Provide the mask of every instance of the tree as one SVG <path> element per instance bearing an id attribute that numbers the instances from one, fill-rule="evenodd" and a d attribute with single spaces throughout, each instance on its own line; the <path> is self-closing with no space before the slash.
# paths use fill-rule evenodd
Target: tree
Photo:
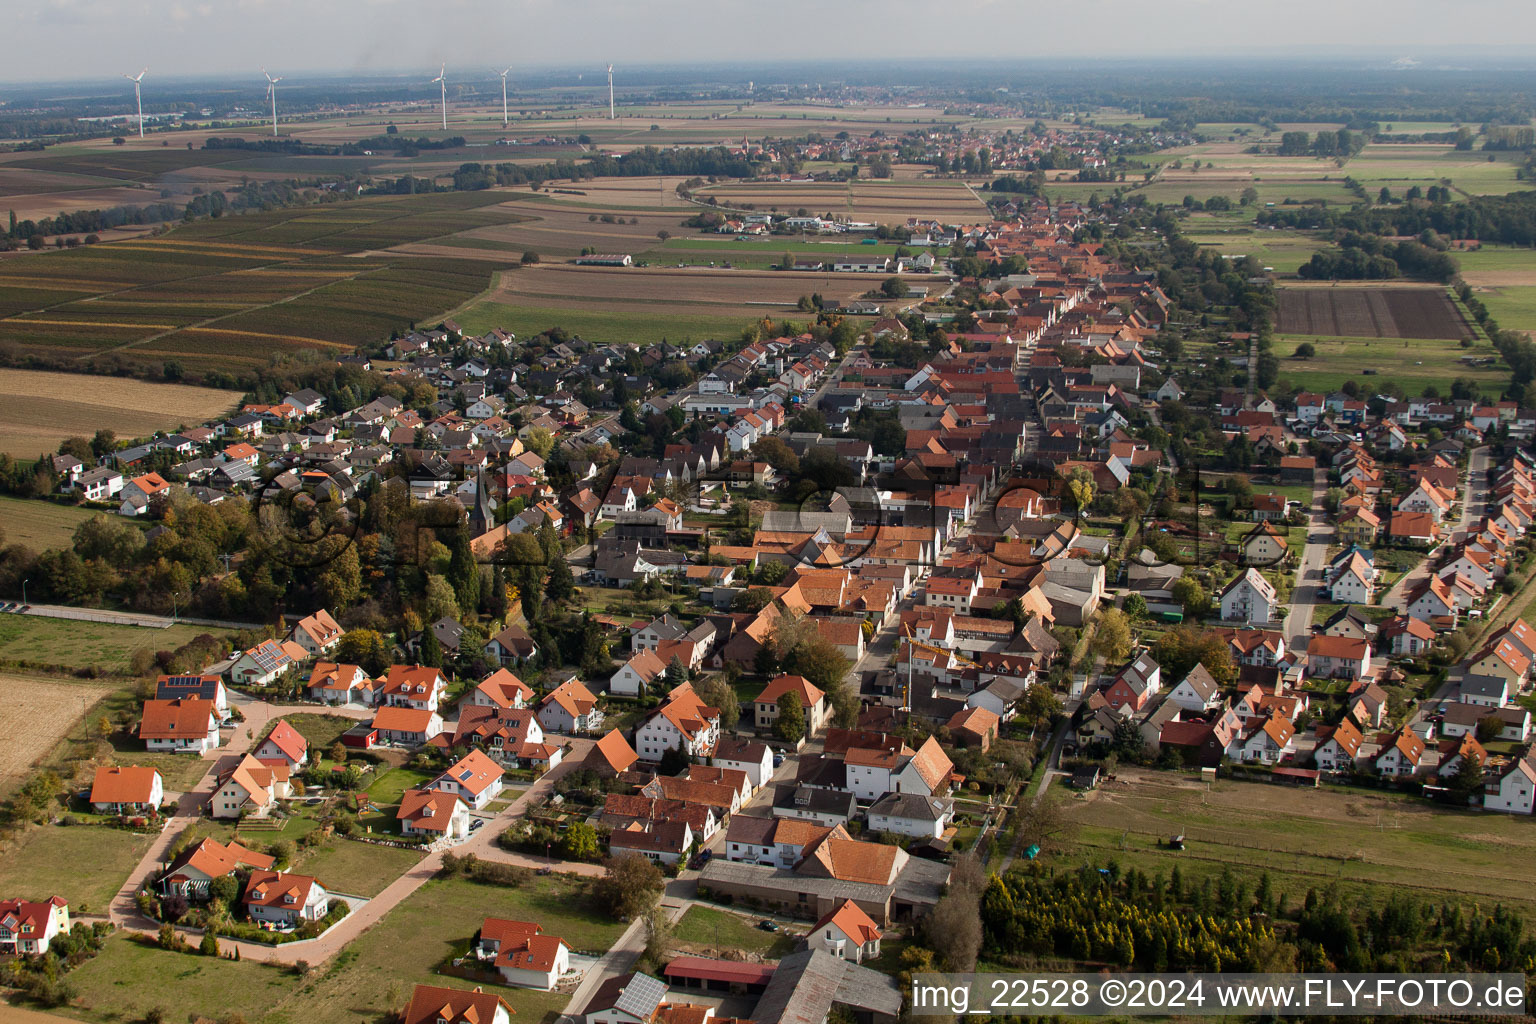
<path id="1" fill-rule="evenodd" d="M 881 293 L 888 298 L 897 299 L 906 297 L 909 293 L 908 285 L 899 277 L 893 276 L 883 281 L 881 287 Z"/>
<path id="2" fill-rule="evenodd" d="M 1449 783 L 1450 790 L 1466 802 L 1483 791 L 1484 783 L 1484 772 L 1480 763 L 1475 758 L 1463 756 Z"/>
<path id="3" fill-rule="evenodd" d="M 1094 652 L 1112 663 L 1122 661 L 1129 655 L 1132 645 L 1132 636 L 1128 618 L 1123 611 L 1110 607 L 1102 614 L 1093 638 L 1092 647 Z"/>
<path id="4" fill-rule="evenodd" d="M 214 879 L 210 882 L 209 889 L 210 899 L 217 899 L 222 901 L 225 906 L 231 906 L 240 896 L 240 882 L 232 875 L 225 875 Z"/>
<path id="5" fill-rule="evenodd" d="M 549 577 L 546 583 L 545 592 L 548 598 L 558 604 L 562 604 L 570 599 L 574 594 L 574 579 L 568 562 L 563 556 L 555 559 L 549 564 Z"/>
<path id="6" fill-rule="evenodd" d="M 797 742 L 804 738 L 806 730 L 806 720 L 804 710 L 799 695 L 793 692 L 782 694 L 777 703 L 778 716 L 774 724 L 775 737 L 790 742 Z"/>
<path id="7" fill-rule="evenodd" d="M 458 618 L 460 612 L 457 593 L 452 583 L 444 576 L 436 574 L 428 574 L 423 600 L 422 614 L 424 621 L 431 623 L 443 618 Z"/>
<path id="8" fill-rule="evenodd" d="M 423 629 L 418 649 L 418 660 L 421 665 L 431 667 L 442 668 L 444 660 L 444 653 L 435 632 L 429 624 Z"/>
<path id="9" fill-rule="evenodd" d="M 536 264 L 540 262 L 540 257 L 537 252 L 530 250 L 523 253 L 520 260 L 521 264 L 526 265 Z"/>
<path id="10" fill-rule="evenodd" d="M 1122 602 L 1122 606 L 1126 615 L 1134 619 L 1145 616 L 1148 612 L 1146 601 L 1142 595 L 1134 593 L 1125 597 Z"/>
<path id="11" fill-rule="evenodd" d="M 205 956 L 219 957 L 219 946 L 216 938 L 211 930 L 206 930 L 200 944 L 200 953 Z"/>
<path id="12" fill-rule="evenodd" d="M 1183 575 L 1170 586 L 1170 594 L 1183 608 L 1186 616 L 1192 618 L 1202 618 L 1210 609 L 1210 599 L 1204 587 L 1193 576 Z"/>
<path id="13" fill-rule="evenodd" d="M 658 903 L 664 887 L 664 879 L 659 867 L 641 854 L 621 854 L 610 858 L 605 863 L 605 874 L 594 882 L 593 895 L 598 906 L 610 912 L 619 920 L 631 920 L 644 914 Z"/>
<path id="14" fill-rule="evenodd" d="M 388 645 L 377 631 L 366 629 L 357 629 L 345 632 L 338 642 L 336 657 L 340 662 L 358 665 L 371 676 L 383 672 L 390 662 Z"/>
<path id="15" fill-rule="evenodd" d="M 740 718 L 740 702 L 734 690 L 721 675 L 710 675 L 694 683 L 694 690 L 706 704 L 717 709 L 720 714 L 720 729 L 727 732 L 734 729 Z"/>
<path id="16" fill-rule="evenodd" d="M 1076 824 L 1068 817 L 1060 800 L 1043 794 L 1039 799 L 1028 801 L 1018 810 L 1016 817 L 1018 841 L 1025 846 L 1038 845 L 1043 849 L 1054 842 L 1066 844 L 1076 829 Z"/>
<path id="17" fill-rule="evenodd" d="M 331 748 L 329 754 L 331 760 L 338 765 L 344 764 L 347 760 L 348 754 L 347 747 L 339 738 Z"/>
<path id="18" fill-rule="evenodd" d="M 578 861 L 593 861 L 597 859 L 601 849 L 597 832 L 595 827 L 585 822 L 577 822 L 569 826 L 561 837 L 560 846 L 563 855 L 568 859 Z"/>
<path id="19" fill-rule="evenodd" d="M 526 449 L 531 450 L 546 460 L 553 449 L 555 440 L 553 435 L 547 428 L 537 427 L 531 429 L 523 440 Z"/>
<path id="20" fill-rule="evenodd" d="M 1073 499 L 1076 510 L 1081 514 L 1085 514 L 1092 504 L 1095 493 L 1095 485 L 1091 473 L 1087 470 L 1080 467 L 1071 472 L 1067 481 L 1068 490 Z"/>
<path id="21" fill-rule="evenodd" d="M 1498 738 L 1504 727 L 1503 720 L 1496 714 L 1489 714 L 1478 721 L 1476 728 L 1476 737 L 1479 743 L 1486 744 Z"/>
<path id="22" fill-rule="evenodd" d="M 925 921 L 923 928 L 927 945 L 940 953 L 946 970 L 954 972 L 969 972 L 974 970 L 983 939 L 979 892 L 968 886 L 955 886 L 952 878 L 950 891 L 935 905 Z"/>
<path id="23" fill-rule="evenodd" d="M 654 971 L 663 966 L 668 958 L 669 946 L 673 929 L 665 910 L 658 905 L 650 908 L 644 916 L 646 936 L 642 957 Z"/>
<path id="24" fill-rule="evenodd" d="M 1311 342 L 1303 342 L 1296 347 L 1294 354 L 1295 358 L 1304 360 L 1313 358 L 1316 354 L 1316 348 Z"/>

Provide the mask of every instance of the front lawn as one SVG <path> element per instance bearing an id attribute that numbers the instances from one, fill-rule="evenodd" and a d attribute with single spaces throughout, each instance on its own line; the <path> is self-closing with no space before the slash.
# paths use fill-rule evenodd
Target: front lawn
<path id="1" fill-rule="evenodd" d="M 7 897 L 41 901 L 57 894 L 69 901 L 73 912 L 104 912 L 155 837 L 112 827 L 88 825 L 60 826 L 50 825 L 33 828 L 17 845 L 0 854 L 0 893 Z"/>

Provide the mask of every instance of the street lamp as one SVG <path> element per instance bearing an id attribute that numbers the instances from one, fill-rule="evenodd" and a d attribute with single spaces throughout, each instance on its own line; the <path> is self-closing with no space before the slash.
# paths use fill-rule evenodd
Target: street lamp
<path id="1" fill-rule="evenodd" d="M 22 581 L 23 601 L 22 603 L 25 607 L 28 603 L 26 595 L 26 586 L 30 579 L 25 579 Z"/>

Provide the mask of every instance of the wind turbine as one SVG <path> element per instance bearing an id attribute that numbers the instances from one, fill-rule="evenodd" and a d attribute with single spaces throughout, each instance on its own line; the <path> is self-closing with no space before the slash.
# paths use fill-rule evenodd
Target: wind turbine
<path id="1" fill-rule="evenodd" d="M 503 92 L 503 118 L 504 128 L 508 126 L 509 122 L 507 104 L 507 77 L 513 66 L 508 66 L 500 75 Z"/>
<path id="2" fill-rule="evenodd" d="M 441 99 L 442 105 L 442 125 L 444 130 L 447 131 L 446 110 L 446 91 L 445 74 L 446 68 L 444 63 L 440 69 L 440 74 L 437 78 L 433 80 L 433 84 L 440 84 Z"/>
<path id="3" fill-rule="evenodd" d="M 141 96 L 141 80 L 147 72 L 147 67 L 136 76 L 124 74 L 124 78 L 133 82 L 135 86 L 135 92 L 138 121 L 138 133 L 140 138 L 144 139 L 144 126 Z"/>
<path id="4" fill-rule="evenodd" d="M 613 76 L 613 66 L 610 62 L 607 66 L 608 81 L 610 97 L 610 120 L 615 120 Z"/>
<path id="5" fill-rule="evenodd" d="M 268 82 L 268 96 L 271 102 L 273 133 L 275 138 L 278 133 L 278 128 L 275 95 L 275 85 L 282 80 L 282 75 L 274 79 L 263 67 L 262 72 Z"/>

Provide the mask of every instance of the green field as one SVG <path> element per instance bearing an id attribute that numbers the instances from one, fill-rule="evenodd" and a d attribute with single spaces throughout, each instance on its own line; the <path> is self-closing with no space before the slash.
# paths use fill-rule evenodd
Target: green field
<path id="1" fill-rule="evenodd" d="M 1464 355 L 1485 356 L 1494 354 L 1487 344 L 1463 350 L 1457 342 L 1447 340 L 1386 338 L 1338 338 L 1297 335 L 1277 335 L 1274 342 L 1275 354 L 1280 357 L 1280 380 L 1287 386 L 1320 393 L 1336 392 L 1346 380 L 1354 380 L 1367 394 L 1384 390 L 1389 383 L 1401 387 L 1408 396 L 1417 396 L 1430 384 L 1448 395 L 1450 381 L 1459 377 L 1474 381 L 1485 396 L 1496 397 L 1508 382 L 1508 372 L 1501 362 L 1474 368 L 1457 362 Z M 1314 345 L 1317 355 L 1303 361 L 1291 356 L 1302 341 Z M 1363 374 L 1365 369 L 1377 369 L 1376 375 Z"/>
<path id="2" fill-rule="evenodd" d="M 1327 787 L 1317 790 L 1226 780 L 1207 787 L 1191 776 L 1179 773 L 1122 771 L 1122 780 L 1091 795 L 1065 797 L 1070 815 L 1082 825 L 1076 842 L 1059 857 L 1065 865 L 1118 863 L 1154 874 L 1177 866 L 1188 880 L 1217 874 L 1226 867 L 1252 884 L 1264 870 L 1294 906 L 1310 887 L 1339 886 L 1345 898 L 1374 906 L 1395 890 L 1437 904 L 1446 899 L 1467 908 L 1503 903 L 1531 918 L 1536 901 L 1523 866 L 1536 856 L 1536 832 L 1519 816 L 1444 809 L 1426 800 L 1377 791 Z M 1161 849 L 1160 841 L 1180 832 L 1188 839 L 1184 852 Z"/>
<path id="3" fill-rule="evenodd" d="M 674 944 L 705 955 L 721 957 L 730 949 L 758 954 L 769 959 L 778 959 L 793 951 L 796 940 L 783 931 L 770 933 L 755 927 L 753 922 L 731 912 L 696 905 L 690 907 L 677 923 L 672 936 Z"/>
<path id="4" fill-rule="evenodd" d="M 466 333 L 478 334 L 498 326 L 526 339 L 557 325 L 590 342 L 645 345 L 665 339 L 676 342 L 738 336 L 751 322 L 743 318 L 698 314 L 652 313 L 632 311 L 583 310 L 553 307 L 537 307 L 480 301 L 455 312 L 454 318 Z M 772 314 L 772 308 L 764 306 L 765 315 Z"/>
<path id="5" fill-rule="evenodd" d="M 468 989 L 475 983 L 434 973 L 435 966 L 465 948 L 487 915 L 538 922 L 579 949 L 608 949 L 624 927 L 589 912 L 577 885 L 563 875 L 536 878 L 520 889 L 507 889 L 454 880 L 429 882 L 302 983 L 290 969 L 166 952 L 133 944 L 121 935 L 111 938 L 102 954 L 69 975 L 82 1000 L 71 1012 L 86 1020 L 137 1021 L 155 1005 L 168 1009 L 167 1020 L 201 1013 L 223 1019 L 236 1012 L 254 1024 L 304 1024 L 321 1020 L 335 1024 L 375 1024 L 403 1006 L 416 983 Z M 569 1001 L 569 993 L 496 988 L 514 1009 L 518 1024 L 550 1024 Z"/>
<path id="6" fill-rule="evenodd" d="M 1529 331 L 1536 330 L 1536 286 L 1515 286 L 1477 290 L 1477 296 L 1486 306 L 1490 314 L 1504 329 Z"/>
<path id="7" fill-rule="evenodd" d="M 420 851 L 389 847 L 348 840 L 337 837 L 302 855 L 293 869 L 320 879 L 328 891 L 371 897 L 376 895 L 422 859 Z"/>
<path id="8" fill-rule="evenodd" d="M 174 650 L 202 634 L 223 635 L 226 631 L 204 627 L 179 624 L 162 629 L 52 618 L 35 615 L 0 615 L 0 660 L 69 669 L 95 667 L 107 673 L 127 673 L 132 653 L 143 648 L 151 651 Z"/>
<path id="9" fill-rule="evenodd" d="M 70 546 L 74 532 L 80 523 L 102 513 L 98 511 L 57 504 L 52 502 L 0 496 L 0 530 L 5 544 L 21 544 L 39 551 Z"/>
<path id="10" fill-rule="evenodd" d="M 284 714 L 283 718 L 307 741 L 310 758 L 315 759 L 326 756 L 330 749 L 343 733 L 358 723 L 353 719 L 340 716 L 315 713 Z"/>
<path id="11" fill-rule="evenodd" d="M 70 901 L 72 912 L 104 913 L 131 871 L 151 845 L 154 837 L 117 828 L 89 825 L 60 826 L 50 825 L 32 829 L 17 844 L 0 854 L 0 891 L 23 899 L 43 900 L 57 894 Z"/>

